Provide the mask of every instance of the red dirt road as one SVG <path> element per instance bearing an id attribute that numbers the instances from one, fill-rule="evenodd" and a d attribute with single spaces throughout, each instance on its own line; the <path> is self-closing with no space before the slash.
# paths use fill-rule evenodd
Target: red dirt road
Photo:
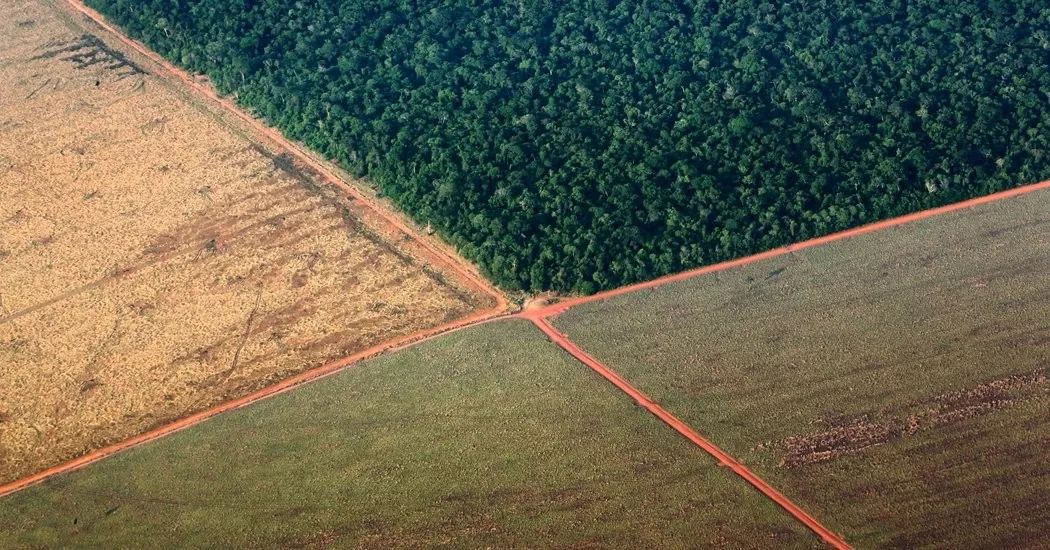
<path id="1" fill-rule="evenodd" d="M 781 507 L 815 533 L 827 544 L 838 549 L 846 549 L 851 548 L 844 539 L 827 528 L 800 507 L 756 475 L 730 455 L 698 433 L 629 383 L 617 373 L 588 354 L 552 326 L 543 315 L 529 314 L 523 316 L 529 319 L 556 344 L 579 361 L 599 374 L 633 399 L 642 407 L 719 461 L 720 465 L 727 467 Z"/>
<path id="2" fill-rule="evenodd" d="M 996 193 L 909 214 L 838 232 L 744 257 L 698 268 L 586 296 L 566 299 L 528 312 L 527 317 L 541 316 L 546 317 L 562 313 L 575 306 L 607 299 L 637 291 L 649 289 L 694 278 L 700 276 L 750 264 L 806 249 L 911 223 L 948 213 L 1027 194 L 1041 190 L 1050 190 L 1050 180 L 1034 183 Z"/>
<path id="3" fill-rule="evenodd" d="M 471 320 L 479 321 L 505 312 L 509 306 L 506 297 L 481 276 L 471 264 L 448 250 L 446 246 L 424 237 L 409 226 L 402 218 L 342 179 L 300 147 L 247 113 L 231 100 L 220 96 L 209 86 L 203 84 L 187 72 L 175 66 L 139 42 L 127 36 L 119 29 L 108 23 L 100 13 L 88 7 L 78 0 L 65 0 L 69 8 L 86 17 L 123 43 L 165 70 L 170 75 L 246 123 L 253 131 L 293 154 L 298 161 L 315 171 L 329 184 L 360 203 L 376 215 L 421 246 L 436 263 L 443 264 L 479 290 L 493 298 L 497 304 L 492 308 L 472 315 Z"/>

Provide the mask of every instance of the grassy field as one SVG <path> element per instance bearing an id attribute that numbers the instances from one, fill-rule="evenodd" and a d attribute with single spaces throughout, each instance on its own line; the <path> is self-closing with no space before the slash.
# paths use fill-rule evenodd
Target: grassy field
<path id="1" fill-rule="evenodd" d="M 722 545 L 737 547 L 814 546 L 817 539 L 774 505 L 559 350 L 525 321 L 504 321 L 456 333 L 366 363 L 326 379 L 229 414 L 0 500 L 0 547 L 71 546 L 281 546 L 361 545 L 375 547 L 435 545 L 676 547 Z"/>
<path id="2" fill-rule="evenodd" d="M 848 539 L 861 546 L 1046 546 L 1050 519 L 1050 288 L 1050 192 L 1043 191 L 726 271 L 573 309 L 556 320 L 557 327 L 660 403 L 732 453 Z"/>
<path id="3" fill-rule="evenodd" d="M 0 483 L 22 476 L 376 344 L 459 318 L 492 304 L 461 282 L 439 272 L 397 236 L 298 169 L 285 153 L 270 148 L 157 74 L 149 63 L 128 54 L 47 3 L 21 0 L 0 6 L 0 198 Z"/>

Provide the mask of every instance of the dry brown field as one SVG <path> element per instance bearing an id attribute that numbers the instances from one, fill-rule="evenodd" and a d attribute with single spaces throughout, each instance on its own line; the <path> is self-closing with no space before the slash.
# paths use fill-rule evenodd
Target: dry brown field
<path id="1" fill-rule="evenodd" d="M 136 57 L 54 6 L 31 0 L 0 5 L 0 261 L 0 482 L 12 480 L 382 342 L 442 324 L 491 305 L 486 297 L 425 261 L 409 243 L 297 167 L 289 155 L 251 137 L 249 132 L 159 73 L 147 60 Z"/>

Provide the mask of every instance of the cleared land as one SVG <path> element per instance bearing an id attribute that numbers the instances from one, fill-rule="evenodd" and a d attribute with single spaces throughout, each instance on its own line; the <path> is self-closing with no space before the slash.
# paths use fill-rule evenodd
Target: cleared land
<path id="1" fill-rule="evenodd" d="M 577 307 L 556 320 L 557 327 L 662 405 L 719 444 L 851 542 L 861 546 L 1046 547 L 1050 513 L 1050 315 L 1050 191 L 1029 194 L 666 286 Z"/>
<path id="2" fill-rule="evenodd" d="M 23 1 L 0 6 L 0 177 L 0 482 L 14 479 L 359 350 L 453 320 L 490 304 L 487 299 L 426 264 L 409 244 L 297 168 L 288 155 L 267 148 L 151 71 L 149 65 L 119 50 L 47 4 Z"/>
<path id="3" fill-rule="evenodd" d="M 362 365 L 47 482 L 0 500 L 0 546 L 72 545 L 120 547 L 148 545 L 284 547 L 338 545 L 378 547 L 468 544 L 475 547 L 552 546 L 675 547 L 725 545 L 734 547 L 815 546 L 816 539 L 773 504 L 627 400 L 620 393 L 555 347 L 525 321 L 505 321 L 458 332 Z"/>

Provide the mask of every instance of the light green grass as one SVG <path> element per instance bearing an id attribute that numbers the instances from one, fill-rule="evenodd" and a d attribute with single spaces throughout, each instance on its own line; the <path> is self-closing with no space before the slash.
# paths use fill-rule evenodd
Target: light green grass
<path id="1" fill-rule="evenodd" d="M 1050 530 L 1050 390 L 1044 376 L 1050 375 L 1050 192 L 1044 191 L 808 250 L 740 268 L 573 309 L 555 321 L 561 330 L 670 410 L 732 452 L 835 529 L 862 546 L 937 544 L 950 547 L 1050 544 L 1043 535 Z M 833 422 L 905 420 L 942 409 L 945 393 L 972 390 L 983 383 L 1023 372 L 1044 378 L 1022 390 L 992 391 L 987 396 L 998 409 L 983 413 L 961 397 L 955 405 L 967 419 L 950 421 L 822 463 L 787 467 L 784 439 L 827 430 Z"/>
<path id="2" fill-rule="evenodd" d="M 495 323 L 456 333 L 367 363 L 337 375 L 205 423 L 0 500 L 0 547 L 167 547 L 422 546 L 548 546 L 677 547 L 723 545 L 748 547 L 813 545 L 817 540 L 794 520 L 545 339 L 535 328 L 521 321 Z"/>

